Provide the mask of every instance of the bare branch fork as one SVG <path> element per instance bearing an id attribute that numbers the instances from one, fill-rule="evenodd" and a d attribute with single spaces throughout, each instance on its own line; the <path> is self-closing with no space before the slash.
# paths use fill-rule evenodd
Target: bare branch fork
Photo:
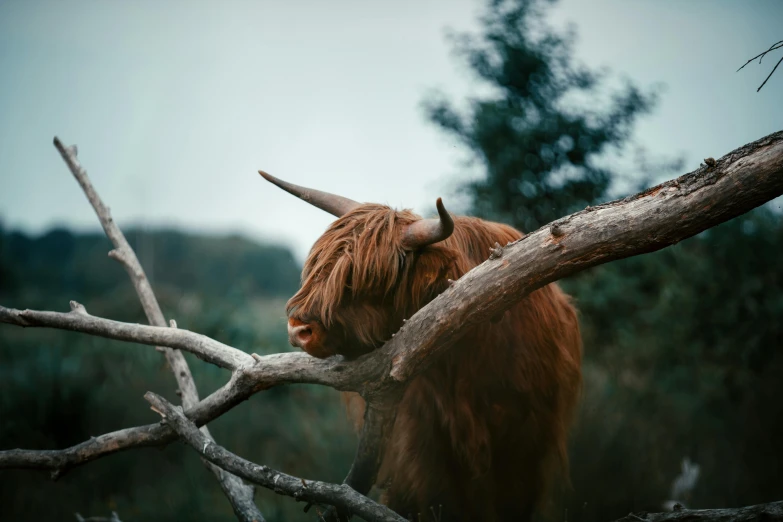
<path id="1" fill-rule="evenodd" d="M 136 255 L 123 234 L 112 218 L 109 209 L 101 200 L 77 158 L 77 146 L 65 147 L 59 139 L 55 136 L 54 144 L 90 202 L 96 213 L 106 234 L 116 249 L 109 252 L 109 257 L 119 262 L 126 270 L 132 282 L 150 324 L 156 327 L 166 327 L 166 321 L 147 277 Z M 254 490 L 235 477 L 204 460 L 205 465 L 214 473 L 220 485 L 230 502 L 235 513 L 240 520 L 249 522 L 254 521 L 260 522 L 265 520 L 253 501 Z M 170 343 L 159 343 L 163 348 L 159 348 L 165 355 L 167 362 L 175 377 L 184 406 L 189 407 L 199 402 L 198 391 L 189 366 L 177 346 Z M 71 301 L 72 312 L 84 318 L 89 318 L 83 306 Z M 212 439 L 208 429 L 203 425 L 202 430 L 205 437 Z M 176 323 L 172 320 L 170 326 L 176 329 Z M 223 350 L 229 353 L 236 350 Z"/>
<path id="2" fill-rule="evenodd" d="M 158 395 L 148 392 L 144 397 L 151 405 L 152 409 L 160 414 L 164 422 L 172 427 L 183 440 L 194 448 L 202 457 L 243 478 L 279 493 L 294 497 L 298 500 L 321 504 L 336 505 L 367 520 L 382 522 L 401 522 L 405 520 L 385 506 L 376 503 L 345 485 L 338 485 L 316 481 L 309 481 L 272 470 L 266 466 L 254 464 L 237 456 L 217 445 L 210 439 L 204 436 L 194 424 L 177 408 Z"/>
<path id="3" fill-rule="evenodd" d="M 763 58 L 769 53 L 779 49 L 783 48 L 783 40 L 782 40 L 772 45 L 769 49 L 757 55 L 750 59 L 737 70 L 737 72 L 742 69 L 753 61 L 757 58 L 759 59 L 759 65 Z M 774 73 L 777 68 L 783 61 L 783 57 L 781 57 L 775 65 L 769 74 L 762 83 L 757 89 L 757 92 L 759 92 L 767 82 Z"/>
<path id="4" fill-rule="evenodd" d="M 408 320 L 396 335 L 381 348 L 350 363 L 338 357 L 320 361 L 303 353 L 285 353 L 265 356 L 249 355 L 195 333 L 158 326 L 132 325 L 91 316 L 78 304 L 68 313 L 18 310 L 0 307 L 0 321 L 20 326 L 68 329 L 110 338 L 189 351 L 232 372 L 229 382 L 209 397 L 185 406 L 184 417 L 200 427 L 260 390 L 291 382 L 314 383 L 361 393 L 368 405 L 364 430 L 355 461 L 346 483 L 360 493 L 367 493 L 374 480 L 389 426 L 393 423 L 396 401 L 407 382 L 427 367 L 471 326 L 499 315 L 533 291 L 556 280 L 592 266 L 661 249 L 746 212 L 783 194 L 783 130 L 750 143 L 688 174 L 629 197 L 580 211 L 546 226 L 505 247 L 496 246 L 490 259 L 465 275 Z M 32 468 L 62 471 L 107 454 L 134 447 L 165 444 L 184 434 L 168 415 L 165 422 L 113 432 L 62 451 L 13 450 L 0 452 L 0 468 Z M 319 502 L 336 506 L 347 513 L 359 511 L 336 496 L 328 493 Z M 266 482 L 253 480 L 226 464 L 228 470 L 268 488 Z M 219 462 L 202 452 L 204 459 Z"/>

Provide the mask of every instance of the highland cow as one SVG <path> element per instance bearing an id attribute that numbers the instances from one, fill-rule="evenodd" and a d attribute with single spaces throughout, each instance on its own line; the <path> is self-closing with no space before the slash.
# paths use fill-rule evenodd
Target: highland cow
<path id="1" fill-rule="evenodd" d="M 376 484 L 385 489 L 381 500 L 402 516 L 430 518 L 434 512 L 443 521 L 527 521 L 542 504 L 554 473 L 567 467 L 567 433 L 581 386 L 581 340 L 576 312 L 569 299 L 556 284 L 549 284 L 526 297 L 502 316 L 473 328 L 424 372 L 415 377 L 404 392 Z M 312 247 L 303 268 L 301 289 L 287 302 L 290 343 L 321 359 L 338 354 L 352 359 L 380 347 L 408 318 L 471 269 L 486 260 L 491 245 L 519 240 L 523 234 L 509 226 L 470 217 L 451 216 L 438 198 L 438 218 L 423 219 L 409 211 L 376 204 L 360 204 L 346 198 L 293 185 L 261 172 L 269 182 L 338 217 Z M 361 406 L 349 409 L 359 426 L 364 404 L 358 394 L 347 394 L 348 401 Z"/>

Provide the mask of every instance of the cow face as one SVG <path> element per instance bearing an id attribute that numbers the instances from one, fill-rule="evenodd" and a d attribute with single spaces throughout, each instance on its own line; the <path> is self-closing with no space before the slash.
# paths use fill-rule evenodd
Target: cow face
<path id="1" fill-rule="evenodd" d="M 439 219 L 422 219 L 408 211 L 396 211 L 384 205 L 360 204 L 347 199 L 289 184 L 262 172 L 265 178 L 295 195 L 339 217 L 315 243 L 305 263 L 300 291 L 287 302 L 289 342 L 316 357 L 323 358 L 338 354 L 353 358 L 379 347 L 401 326 L 403 320 L 443 289 L 448 271 L 452 265 L 452 256 L 448 249 L 430 246 L 448 237 L 453 232 L 453 222 L 439 198 L 437 204 Z"/>

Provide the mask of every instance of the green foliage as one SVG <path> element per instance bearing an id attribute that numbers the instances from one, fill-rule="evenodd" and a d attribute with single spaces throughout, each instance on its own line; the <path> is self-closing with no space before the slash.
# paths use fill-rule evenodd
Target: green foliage
<path id="1" fill-rule="evenodd" d="M 668 495 L 683 456 L 690 456 L 703 470 L 691 500 L 693 507 L 729 507 L 778 500 L 783 482 L 783 455 L 776 435 L 783 431 L 783 406 L 778 399 L 783 392 L 781 340 L 783 336 L 783 274 L 778 257 L 783 248 L 783 219 L 768 208 L 761 208 L 665 250 L 601 266 L 561 282 L 565 289 L 576 296 L 582 319 L 586 351 L 585 399 L 573 440 L 571 509 L 578 510 L 586 500 L 591 506 L 589 520 L 607 520 L 633 509 L 656 509 Z"/>
<path id="2" fill-rule="evenodd" d="M 221 296 L 235 294 L 269 296 L 287 296 L 292 288 L 296 288 L 299 276 L 298 267 L 289 251 L 281 247 L 271 245 L 261 246 L 240 237 L 195 237 L 181 232 L 164 230 L 152 233 L 130 228 L 126 233 L 129 242 L 135 250 L 151 281 L 156 288 L 195 289 L 202 295 Z M 15 271 L 5 278 L 0 291 L 7 285 L 29 298 L 37 298 L 36 291 L 41 288 L 72 298 L 82 292 L 88 295 L 108 292 L 128 286 L 128 276 L 117 262 L 106 263 L 111 244 L 105 236 L 94 234 L 77 235 L 65 229 L 54 229 L 38 238 L 32 238 L 17 232 L 8 232 L 4 238 L 4 246 L 1 252 L 3 266 Z"/>
<path id="3" fill-rule="evenodd" d="M 175 382 L 162 357 L 152 347 L 133 345 L 57 330 L 25 329 L 2 324 L 0 334 L 0 448 L 60 449 L 87 440 L 91 436 L 127 427 L 158 422 L 141 396 L 150 389 L 176 402 Z M 244 239 L 195 236 L 170 231 L 151 233 L 131 231 L 128 236 L 150 274 L 165 316 L 176 319 L 179 327 L 202 333 L 249 352 L 268 353 L 288 350 L 284 301 L 298 288 L 299 269 L 288 250 L 274 246 L 260 246 Z M 104 458 L 71 471 L 55 483 L 45 473 L 19 470 L 0 471 L 0 520 L 73 519 L 73 513 L 105 516 L 115 509 L 123 520 L 236 520 L 218 484 L 190 448 L 176 442 L 165 449 L 132 450 Z M 339 482 L 349 468 L 357 444 L 336 391 L 316 386 L 286 386 L 258 394 L 209 425 L 219 442 L 245 458 L 305 477 Z M 9 306 L 66 311 L 69 298 L 82 302 L 91 313 L 119 320 L 143 323 L 147 322 L 125 271 L 106 255 L 112 245 L 101 235 L 55 230 L 37 238 L 0 230 L 0 303 Z M 311 520 L 294 501 L 267 491 L 258 491 L 255 498 L 268 520 Z M 186 354 L 202 398 L 224 384 L 230 374 Z"/>

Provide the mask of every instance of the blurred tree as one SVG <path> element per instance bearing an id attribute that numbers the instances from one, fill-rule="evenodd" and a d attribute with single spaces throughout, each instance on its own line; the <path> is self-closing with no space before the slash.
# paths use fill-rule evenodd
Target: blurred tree
<path id="1" fill-rule="evenodd" d="M 653 91 L 645 93 L 630 83 L 607 97 L 603 74 L 575 64 L 573 59 L 574 31 L 560 35 L 547 26 L 544 17 L 545 9 L 553 0 L 491 0 L 486 14 L 482 19 L 483 33 L 478 37 L 465 34 L 453 36 L 456 48 L 478 78 L 492 87 L 492 94 L 471 100 L 464 114 L 442 95 L 431 96 L 425 103 L 425 110 L 433 122 L 463 142 L 484 167 L 487 177 L 466 185 L 476 213 L 515 224 L 523 230 L 529 231 L 604 198 L 615 175 L 599 160 L 610 148 L 618 149 L 627 144 L 634 122 L 653 107 L 656 97 Z"/>
<path id="2" fill-rule="evenodd" d="M 647 255 L 603 265 L 560 282 L 577 299 L 585 340 L 585 393 L 571 442 L 571 485 L 556 493 L 552 511 L 557 519 L 566 508 L 572 521 L 609 521 L 635 510 L 660 511 L 684 457 L 691 457 L 703 470 L 688 507 L 728 507 L 778 500 L 783 489 L 783 451 L 777 441 L 783 429 L 783 382 L 782 323 L 783 268 L 778 259 L 783 247 L 783 222 L 767 205 L 673 247 Z M 671 170 L 681 168 L 677 161 L 650 163 L 643 157 L 634 164 L 635 180 L 626 176 L 606 158 L 631 144 L 633 123 L 655 105 L 656 92 L 644 92 L 630 84 L 609 95 L 606 76 L 573 64 L 574 33 L 558 34 L 545 25 L 545 13 L 552 0 L 489 0 L 480 35 L 455 35 L 455 47 L 471 69 L 490 89 L 461 110 L 441 95 L 429 97 L 424 105 L 428 116 L 441 130 L 460 139 L 485 175 L 461 186 L 470 198 L 473 214 L 510 223 L 527 231 L 616 194 L 622 181 L 626 190 L 648 185 L 653 177 L 670 177 Z"/>

